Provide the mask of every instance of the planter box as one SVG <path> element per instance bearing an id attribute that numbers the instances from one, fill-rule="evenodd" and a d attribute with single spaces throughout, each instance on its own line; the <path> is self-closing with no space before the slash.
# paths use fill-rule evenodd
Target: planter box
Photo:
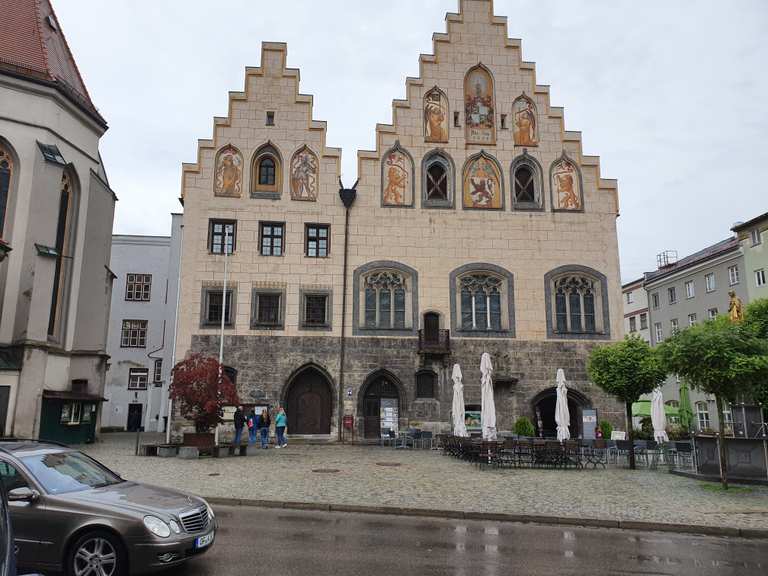
<path id="1" fill-rule="evenodd" d="M 197 447 L 191 446 L 180 446 L 178 452 L 178 457 L 181 459 L 199 459 L 199 451 Z"/>
<path id="2" fill-rule="evenodd" d="M 231 451 L 233 447 L 229 445 L 218 445 L 213 448 L 213 456 L 217 458 L 225 458 L 231 456 Z"/>
<path id="3" fill-rule="evenodd" d="M 172 457 L 176 457 L 178 450 L 178 446 L 168 445 L 161 445 L 157 447 L 157 456 L 164 458 Z"/>

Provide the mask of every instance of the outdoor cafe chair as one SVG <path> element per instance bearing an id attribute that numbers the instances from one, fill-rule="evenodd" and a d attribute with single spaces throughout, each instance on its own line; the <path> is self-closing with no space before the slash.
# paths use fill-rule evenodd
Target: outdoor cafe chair
<path id="1" fill-rule="evenodd" d="M 632 445 L 631 441 L 627 440 L 616 440 L 616 444 L 614 461 L 618 464 L 619 457 L 628 461 L 629 456 L 629 452 Z"/>
<path id="2" fill-rule="evenodd" d="M 585 465 L 591 465 L 594 469 L 599 465 L 605 469 L 608 461 L 608 451 L 607 444 L 605 439 L 595 439 L 589 446 L 584 449 L 585 459 Z"/>
<path id="3" fill-rule="evenodd" d="M 419 440 L 420 448 L 425 449 L 428 444 L 430 450 L 433 448 L 434 438 L 432 431 L 421 431 Z"/>

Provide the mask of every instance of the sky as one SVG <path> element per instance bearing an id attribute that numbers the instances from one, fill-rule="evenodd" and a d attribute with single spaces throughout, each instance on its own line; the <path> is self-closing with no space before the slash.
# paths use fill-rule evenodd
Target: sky
<path id="1" fill-rule="evenodd" d="M 508 36 L 522 39 L 523 59 L 536 63 L 537 83 L 551 85 L 551 105 L 564 107 L 566 130 L 582 131 L 583 153 L 601 156 L 602 177 L 618 179 L 621 214 L 618 223 L 622 279 L 625 283 L 656 267 L 656 253 L 676 249 L 681 257 L 730 236 L 730 226 L 768 211 L 768 188 L 758 177 L 768 166 L 768 64 L 768 3 L 764 0 L 713 1 L 705 0 L 494 0 L 495 14 L 508 17 Z M 391 0 L 384 2 L 349 0 L 229 0 L 225 3 L 200 0 L 52 0 L 92 99 L 111 127 L 102 140 L 102 155 L 111 185 L 118 196 L 114 233 L 170 235 L 170 213 L 183 211 L 179 203 L 181 163 L 196 161 L 197 139 L 211 138 L 213 117 L 227 114 L 228 92 L 243 90 L 245 66 L 259 66 L 262 41 L 280 41 L 288 43 L 288 66 L 301 69 L 301 93 L 314 95 L 314 119 L 328 121 L 327 145 L 342 148 L 342 178 L 348 185 L 356 180 L 356 151 L 374 148 L 375 124 L 391 122 L 391 100 L 405 97 L 405 77 L 419 75 L 418 55 L 432 52 L 432 33 L 446 31 L 445 13 L 458 11 L 458 0 Z"/>

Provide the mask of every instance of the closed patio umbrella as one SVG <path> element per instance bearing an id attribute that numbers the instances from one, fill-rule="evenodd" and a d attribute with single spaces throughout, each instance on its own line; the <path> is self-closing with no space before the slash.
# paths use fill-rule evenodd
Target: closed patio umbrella
<path id="1" fill-rule="evenodd" d="M 561 442 L 570 438 L 569 423 L 570 425 L 570 415 L 568 405 L 566 379 L 563 369 L 558 369 L 556 377 L 557 385 L 557 389 L 555 413 L 555 421 L 557 425 L 557 438 Z"/>
<path id="2" fill-rule="evenodd" d="M 652 398 L 651 413 L 651 417 L 654 434 L 654 439 L 658 442 L 668 442 L 669 440 L 666 430 L 667 420 L 661 387 L 656 387 L 653 391 Z"/>
<path id="3" fill-rule="evenodd" d="M 482 376 L 481 379 L 481 418 L 482 436 L 484 440 L 497 440 L 495 407 L 492 376 L 493 368 L 490 356 L 487 352 L 482 354 L 480 368 Z"/>
<path id="4" fill-rule="evenodd" d="M 452 377 L 453 383 L 453 398 L 452 407 L 453 435 L 460 437 L 467 437 L 468 434 L 465 423 L 465 406 L 463 394 L 462 373 L 459 365 L 457 362 L 453 367 Z"/>

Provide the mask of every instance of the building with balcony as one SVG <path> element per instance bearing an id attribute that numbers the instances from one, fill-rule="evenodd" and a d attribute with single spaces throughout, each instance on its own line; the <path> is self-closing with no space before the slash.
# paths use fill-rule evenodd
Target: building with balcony
<path id="1" fill-rule="evenodd" d="M 523 59 L 520 41 L 508 38 L 506 19 L 494 15 L 491 0 L 461 0 L 459 13 L 447 15 L 447 32 L 435 34 L 433 54 L 420 56 L 420 77 L 406 80 L 406 98 L 393 102 L 391 123 L 375 126 L 375 150 L 359 152 L 357 189 L 339 194 L 340 150 L 326 145 L 326 124 L 312 118 L 312 97 L 299 92 L 299 70 L 286 67 L 286 45 L 263 43 L 260 67 L 246 68 L 244 88 L 230 94 L 228 115 L 214 119 L 212 137 L 199 141 L 197 161 L 183 166 L 181 193 L 184 221 L 177 359 L 195 351 L 217 357 L 224 317 L 224 363 L 231 369 L 244 404 L 286 406 L 289 434 L 329 439 L 376 438 L 389 429 L 413 426 L 438 432 L 449 429 L 452 392 L 451 367 L 458 362 L 463 370 L 467 410 L 480 408 L 480 354 L 492 354 L 499 430 L 511 430 L 517 417 L 530 416 L 540 431 L 553 430 L 556 369 L 564 368 L 573 393 L 572 434 L 582 433 L 581 409 L 592 408 L 621 428 L 623 407 L 588 381 L 585 358 L 594 346 L 621 337 L 623 315 L 616 227 L 618 201 L 616 181 L 601 178 L 598 157 L 583 154 L 580 133 L 565 130 L 564 109 L 551 105 L 548 86 L 537 84 L 534 64 Z M 177 419 L 175 434 L 190 424 Z M 342 431 L 343 416 L 352 426 Z"/>

